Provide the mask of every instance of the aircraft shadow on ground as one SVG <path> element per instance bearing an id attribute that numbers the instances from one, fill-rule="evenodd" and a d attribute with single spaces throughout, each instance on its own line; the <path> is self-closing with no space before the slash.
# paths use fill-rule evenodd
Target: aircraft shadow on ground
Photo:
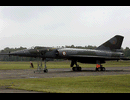
<path id="1" fill-rule="evenodd" d="M 80 71 L 68 71 L 69 72 L 130 72 L 130 70 L 108 70 L 102 71 L 90 70 L 84 70 Z M 66 72 L 67 72 L 67 71 L 66 71 Z"/>
<path id="2" fill-rule="evenodd" d="M 130 70 L 109 70 L 101 71 L 89 70 L 83 70 L 80 72 L 130 72 Z"/>
<path id="3" fill-rule="evenodd" d="M 109 70 L 101 71 L 89 70 L 75 71 L 70 70 L 66 71 L 50 71 L 48 72 L 49 74 L 53 73 L 51 74 L 56 73 L 80 73 L 87 72 L 97 73 L 101 73 L 105 72 L 103 73 L 107 72 L 105 73 L 114 72 L 130 72 L 130 70 L 122 70 L 124 69 L 120 70 L 116 70 L 112 69 L 114 70 Z M 39 74 L 41 74 L 40 72 Z"/>

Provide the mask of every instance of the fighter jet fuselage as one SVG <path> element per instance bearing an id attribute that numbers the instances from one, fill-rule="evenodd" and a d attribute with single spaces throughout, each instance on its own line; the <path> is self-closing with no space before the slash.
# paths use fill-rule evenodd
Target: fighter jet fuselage
<path id="1" fill-rule="evenodd" d="M 18 51 L 5 54 L 6 55 L 20 56 L 27 57 L 38 57 L 44 59 L 42 60 L 46 60 L 46 58 L 59 59 L 64 59 L 71 60 L 71 65 L 69 66 L 74 67 L 72 66 L 76 65 L 76 69 L 75 66 L 73 69 L 74 71 L 81 70 L 81 66 L 80 68 L 78 64 L 77 66 L 77 62 L 86 63 L 97 64 L 97 66 L 96 70 L 100 69 L 103 70 L 106 68 L 104 66 L 103 68 L 101 64 L 108 60 L 130 60 L 129 58 L 124 57 L 124 55 L 121 49 L 121 47 L 124 37 L 119 35 L 117 35 L 115 36 L 104 43 L 97 48 L 95 49 L 86 49 L 70 48 L 60 48 L 44 47 L 36 47 L 32 49 L 27 49 Z M 46 65 L 45 68 L 46 70 Z M 98 67 L 99 65 L 99 69 Z"/>
<path id="2" fill-rule="evenodd" d="M 96 60 L 99 59 L 101 60 L 101 63 L 105 63 L 105 60 L 119 60 L 124 58 L 124 54 L 121 52 L 107 51 L 101 50 L 85 49 L 69 48 L 56 48 L 46 47 L 42 47 L 45 49 L 28 49 L 22 50 L 15 52 L 10 53 L 10 55 L 17 56 L 32 57 L 39 57 L 45 59 L 45 58 L 60 59 L 77 60 L 78 62 L 85 63 L 96 63 Z"/>

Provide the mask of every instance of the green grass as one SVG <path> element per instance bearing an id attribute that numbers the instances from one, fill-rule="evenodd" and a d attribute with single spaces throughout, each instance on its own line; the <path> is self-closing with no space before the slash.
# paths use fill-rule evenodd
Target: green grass
<path id="1" fill-rule="evenodd" d="M 88 76 L 72 77 L 52 78 L 34 79 L 14 79 L 4 80 L 0 80 L 0 86 L 7 86 L 9 88 L 18 89 L 29 90 L 45 92 L 58 93 L 130 93 L 130 75 L 115 75 L 113 76 Z"/>
<path id="2" fill-rule="evenodd" d="M 30 69 L 30 62 L 0 62 L 0 70 L 4 70 L 17 69 Z M 60 62 L 47 62 L 47 65 L 48 69 L 53 68 L 70 68 L 70 63 L 72 62 L 68 61 L 60 61 L 62 62 L 58 61 Z M 125 66 L 130 66 L 130 61 L 118 61 L 120 62 L 112 61 L 108 61 L 104 64 L 102 65 L 105 67 L 117 67 L 122 66 L 127 67 Z M 90 67 L 94 67 L 95 69 L 96 65 L 97 64 L 87 64 L 77 63 L 83 68 Z M 35 70 L 37 67 L 37 62 L 33 62 Z M 43 65 L 44 67 L 44 63 L 43 61 Z"/>
<path id="3" fill-rule="evenodd" d="M 31 68 L 30 67 L 30 62 L 0 62 L 0 70 L 4 70 L 17 69 L 33 69 Z M 53 68 L 70 68 L 70 63 L 68 60 L 67 62 L 63 61 L 64 62 L 47 62 L 47 65 L 48 69 Z M 36 70 L 37 66 L 37 62 L 33 62 L 34 67 Z M 43 61 L 43 65 L 44 67 L 44 63 Z"/>

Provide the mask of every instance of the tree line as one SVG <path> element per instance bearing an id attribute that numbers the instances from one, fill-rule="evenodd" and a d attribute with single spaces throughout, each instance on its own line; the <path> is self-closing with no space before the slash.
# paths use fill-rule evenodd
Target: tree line
<path id="1" fill-rule="evenodd" d="M 11 56 L 10 57 L 7 55 L 0 55 L 0 61 L 35 61 L 40 60 L 38 58 L 26 57 Z M 87 46 L 75 46 L 73 45 L 69 46 L 65 45 L 67 46 L 57 46 L 57 48 L 73 48 L 88 49 L 95 49 L 98 47 L 89 45 Z M 0 53 L 6 53 L 13 52 L 19 50 L 28 49 L 26 47 L 12 48 L 7 47 L 5 48 L 4 49 L 0 51 Z M 125 57 L 129 57 L 130 59 L 130 48 L 128 47 L 124 48 L 126 49 L 122 48 L 121 47 L 122 50 L 125 55 Z"/>

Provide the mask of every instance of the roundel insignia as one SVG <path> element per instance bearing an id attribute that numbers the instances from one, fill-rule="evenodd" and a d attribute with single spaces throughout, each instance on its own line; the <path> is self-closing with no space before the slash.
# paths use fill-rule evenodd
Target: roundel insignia
<path id="1" fill-rule="evenodd" d="M 66 54 L 66 52 L 64 51 L 62 53 L 64 57 Z"/>

